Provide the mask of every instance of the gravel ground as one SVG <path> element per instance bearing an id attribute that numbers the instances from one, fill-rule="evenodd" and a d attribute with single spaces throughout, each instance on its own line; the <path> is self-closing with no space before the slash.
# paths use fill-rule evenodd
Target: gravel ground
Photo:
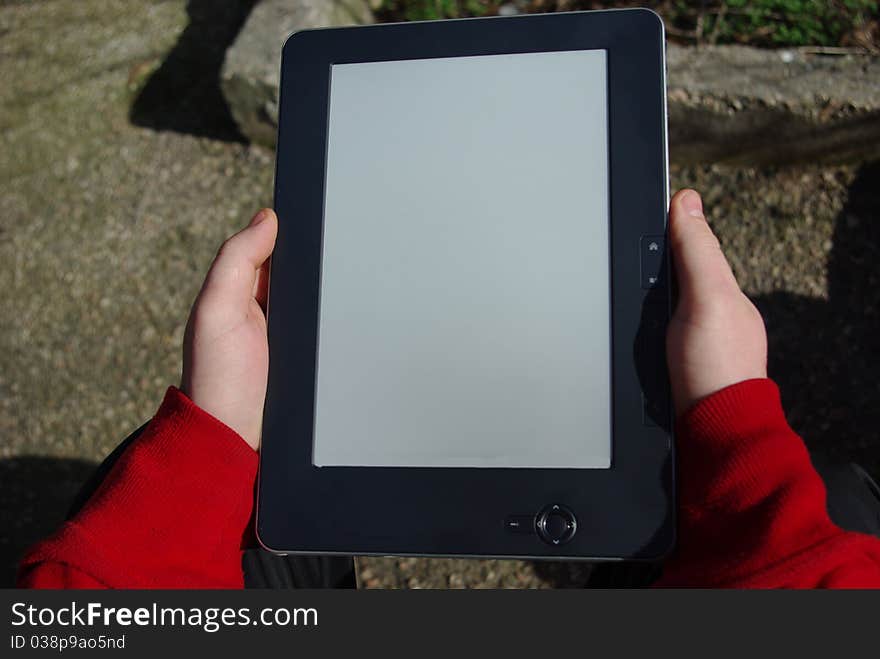
<path id="1" fill-rule="evenodd" d="M 242 143 L 220 99 L 215 73 L 243 12 L 234 3 L 223 9 L 199 1 L 81 0 L 74 2 L 0 2 L 0 237 L 0 302 L 5 310 L 0 328 L 0 586 L 9 585 L 21 549 L 57 525 L 73 494 L 93 468 L 121 439 L 153 413 L 166 387 L 179 379 L 180 343 L 188 309 L 217 246 L 257 208 L 271 202 L 272 153 Z M 880 389 L 876 379 L 880 256 L 878 226 L 880 167 L 875 165 L 759 170 L 710 166 L 673 169 L 673 184 L 703 190 L 707 209 L 740 281 L 765 315 L 771 342 L 771 373 L 780 382 L 791 422 L 815 451 L 857 461 L 880 474 Z M 551 563 L 370 558 L 360 561 L 362 582 L 366 587 L 543 587 L 583 585 L 590 571 L 586 566 Z"/>

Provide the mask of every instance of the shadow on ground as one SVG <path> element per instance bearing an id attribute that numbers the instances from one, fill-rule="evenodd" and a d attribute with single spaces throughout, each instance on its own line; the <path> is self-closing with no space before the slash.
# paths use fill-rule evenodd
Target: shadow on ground
<path id="1" fill-rule="evenodd" d="M 0 461 L 0 541 L 0 589 L 13 586 L 16 566 L 24 550 L 33 543 L 55 530 L 65 517 L 78 491 L 94 472 L 96 467 L 94 463 L 81 460 L 24 456 Z"/>
<path id="2" fill-rule="evenodd" d="M 187 4 L 189 22 L 176 44 L 158 69 L 152 74 L 135 100 L 130 111 L 130 120 L 136 125 L 158 130 L 167 130 L 227 141 L 245 142 L 234 121 L 220 89 L 219 78 L 226 50 L 233 42 L 257 0 L 230 0 L 226 2 L 216 2 L 212 0 L 190 0 Z"/>
<path id="3" fill-rule="evenodd" d="M 880 161 L 863 164 L 848 191 L 847 201 L 836 221 L 828 269 L 828 300 L 823 300 L 782 292 L 758 296 L 753 300 L 765 319 L 769 344 L 769 375 L 779 384 L 789 423 L 804 439 L 814 458 L 836 463 L 857 462 L 876 479 L 880 479 Z M 658 572 L 649 565 L 632 563 L 597 565 L 591 570 L 577 563 L 541 562 L 535 564 L 536 573 L 556 587 L 612 587 L 645 586 Z"/>
<path id="4" fill-rule="evenodd" d="M 828 266 L 828 301 L 779 292 L 758 297 L 755 302 L 765 319 L 769 341 L 769 373 L 780 385 L 784 404 L 790 423 L 801 434 L 812 453 L 832 459 L 860 462 L 875 478 L 880 476 L 880 160 L 862 166 L 849 190 L 847 202 L 836 223 Z"/>

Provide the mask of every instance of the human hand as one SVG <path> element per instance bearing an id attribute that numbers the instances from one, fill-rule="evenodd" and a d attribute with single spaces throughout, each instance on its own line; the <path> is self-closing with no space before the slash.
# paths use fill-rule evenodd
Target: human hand
<path id="1" fill-rule="evenodd" d="M 234 430 L 255 450 L 259 448 L 263 408 L 266 394 L 268 367 L 268 350 L 265 309 L 268 286 L 268 259 L 273 250 L 277 233 L 277 217 L 271 209 L 263 209 L 254 216 L 247 227 L 231 237 L 221 246 L 192 308 L 186 328 L 183 350 L 183 373 L 180 388 L 195 404 Z"/>
<path id="2" fill-rule="evenodd" d="M 679 286 L 679 300 L 670 322 L 667 334 L 667 356 L 675 413 L 681 415 L 700 400 L 728 386 L 750 379 L 767 377 L 767 339 L 762 317 L 750 300 L 742 293 L 716 238 L 706 221 L 699 194 L 692 190 L 681 190 L 671 200 L 669 233 L 671 254 Z"/>

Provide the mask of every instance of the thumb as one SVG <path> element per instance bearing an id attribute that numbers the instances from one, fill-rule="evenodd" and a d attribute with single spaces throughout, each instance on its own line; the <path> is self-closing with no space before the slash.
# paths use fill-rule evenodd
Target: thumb
<path id="1" fill-rule="evenodd" d="M 221 247 L 208 273 L 202 293 L 207 297 L 217 297 L 225 302 L 246 303 L 254 296 L 255 285 L 260 268 L 272 253 L 277 235 L 277 217 L 272 209 L 262 209 L 253 217 L 248 226 L 228 239 Z"/>
<path id="2" fill-rule="evenodd" d="M 709 296 L 713 296 L 732 287 L 738 290 L 737 282 L 714 234 L 706 221 L 700 196 L 695 190 L 686 189 L 678 192 L 671 201 L 669 233 L 672 257 L 678 281 L 680 299 L 695 302 L 708 301 Z"/>

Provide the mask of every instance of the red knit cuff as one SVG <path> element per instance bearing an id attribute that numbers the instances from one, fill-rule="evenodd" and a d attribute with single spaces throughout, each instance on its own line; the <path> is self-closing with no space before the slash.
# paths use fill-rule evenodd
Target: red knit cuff
<path id="1" fill-rule="evenodd" d="M 801 440 L 787 425 L 778 388 L 771 379 L 751 379 L 728 387 L 702 400 L 682 416 L 676 424 L 676 435 L 679 481 L 679 498 L 682 505 L 708 505 L 721 499 L 738 499 L 740 506 L 761 495 L 773 483 L 767 474 L 781 464 L 809 468 L 809 457 Z"/>
<path id="2" fill-rule="evenodd" d="M 195 428 L 200 436 L 209 436 L 219 444 L 217 451 L 212 451 L 210 457 L 219 458 L 226 465 L 237 471 L 249 472 L 256 469 L 258 462 L 258 454 L 238 433 L 218 419 L 196 405 L 189 397 L 176 387 L 170 386 L 167 390 L 162 403 L 154 419 L 170 418 L 177 421 L 175 425 L 178 432 L 182 429 L 186 431 Z"/>
<path id="3" fill-rule="evenodd" d="M 24 568 L 46 562 L 63 564 L 111 587 L 240 587 L 242 583 L 240 554 L 252 514 L 258 455 L 236 432 L 200 408 L 176 388 L 170 386 L 159 409 L 140 437 L 123 453 L 83 509 L 53 536 L 34 547 L 21 563 Z"/>
<path id="4" fill-rule="evenodd" d="M 764 426 L 785 421 L 778 387 L 770 378 L 747 380 L 727 387 L 705 398 L 697 403 L 680 417 L 676 424 L 676 431 L 680 442 L 694 438 L 701 442 L 710 442 L 714 444 L 724 444 L 735 440 L 735 435 L 746 434 Z"/>

